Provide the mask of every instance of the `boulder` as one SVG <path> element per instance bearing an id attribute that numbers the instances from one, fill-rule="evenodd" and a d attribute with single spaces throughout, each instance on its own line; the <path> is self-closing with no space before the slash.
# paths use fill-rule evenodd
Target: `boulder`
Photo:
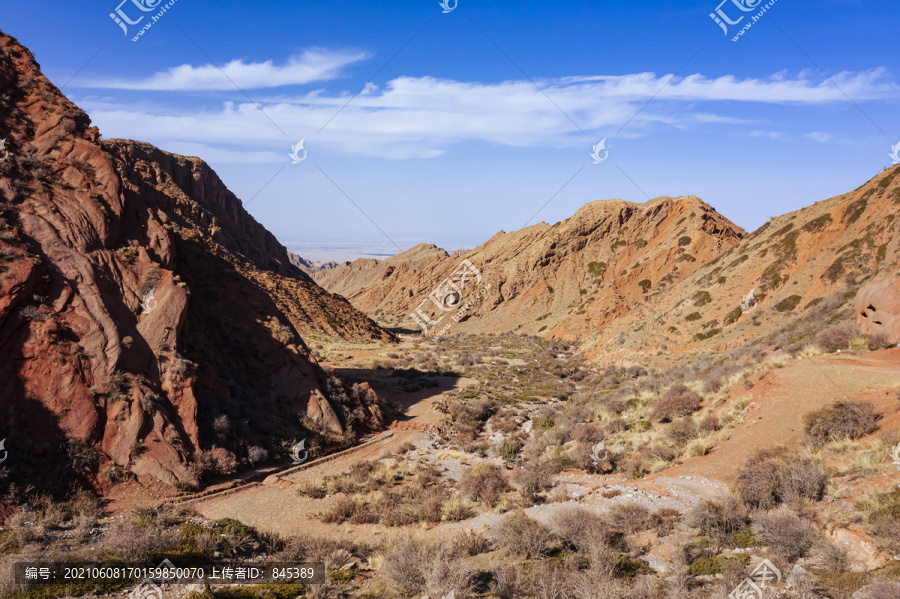
<path id="1" fill-rule="evenodd" d="M 870 282 L 861 288 L 856 297 L 855 304 L 858 324 L 864 334 L 884 336 L 889 343 L 900 343 L 900 276 L 894 276 Z"/>

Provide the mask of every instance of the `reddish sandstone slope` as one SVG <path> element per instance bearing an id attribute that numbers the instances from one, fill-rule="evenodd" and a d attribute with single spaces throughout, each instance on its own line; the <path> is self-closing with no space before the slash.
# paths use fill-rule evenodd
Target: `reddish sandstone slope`
<path id="1" fill-rule="evenodd" d="M 433 260 L 446 258 L 448 255 L 446 251 L 432 244 L 422 244 L 415 246 L 401 253 L 382 260 L 363 258 L 337 265 L 333 268 L 320 270 L 311 274 L 314 280 L 327 289 L 362 305 L 378 304 L 382 288 L 392 285 L 392 277 L 395 272 L 416 271 Z"/>
<path id="2" fill-rule="evenodd" d="M 678 283 L 589 338 L 586 347 L 596 356 L 637 349 L 659 350 L 665 347 L 677 350 L 735 347 L 746 340 L 766 334 L 801 314 L 815 309 L 823 299 L 837 293 L 856 300 L 858 322 L 867 333 L 891 332 L 900 343 L 900 306 L 897 302 L 898 250 L 900 243 L 900 165 L 885 171 L 850 193 L 843 194 L 773 219 Z M 753 289 L 757 303 L 748 303 L 753 312 L 743 313 L 740 302 Z"/>
<path id="3" fill-rule="evenodd" d="M 388 340 L 393 338 L 340 298 L 323 291 L 289 262 L 285 249 L 243 209 L 241 203 L 202 160 L 171 155 L 146 144 L 116 140 L 103 143 L 88 117 L 43 76 L 32 55 L 13 38 L 0 34 L 0 133 L 10 154 L 0 167 L 0 432 L 10 453 L 4 465 L 6 481 L 60 488 L 72 475 L 85 477 L 100 485 L 130 473 L 171 483 L 192 481 L 187 464 L 199 449 L 219 444 L 244 458 L 253 444 L 277 452 L 284 443 L 315 429 L 337 440 L 382 423 L 378 406 L 368 389 L 350 389 L 320 369 L 300 337 L 300 332 L 315 331 L 368 340 Z"/>
<path id="4" fill-rule="evenodd" d="M 347 296 L 355 306 L 371 314 L 380 311 L 406 320 L 407 326 L 414 326 L 408 316 L 419 304 L 432 321 L 442 312 L 431 301 L 422 301 L 466 259 L 481 271 L 483 280 L 463 290 L 462 307 L 475 297 L 474 305 L 451 330 L 455 332 L 494 332 L 511 331 L 576 340 L 593 331 L 599 331 L 643 301 L 694 272 L 703 263 L 736 244 L 745 233 L 695 196 L 678 198 L 660 198 L 640 204 L 614 200 L 592 202 L 582 207 L 575 215 L 553 226 L 543 223 L 518 231 L 498 234 L 479 247 L 461 256 L 442 256 L 417 267 L 384 268 L 366 287 L 349 290 Z M 352 265 L 339 267 L 319 276 L 324 286 L 332 290 L 347 279 Z M 444 317 L 438 330 L 448 321 Z"/>

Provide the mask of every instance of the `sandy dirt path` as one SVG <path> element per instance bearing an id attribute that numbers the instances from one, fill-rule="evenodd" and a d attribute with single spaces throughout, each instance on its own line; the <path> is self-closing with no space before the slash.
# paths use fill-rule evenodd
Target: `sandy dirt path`
<path id="1" fill-rule="evenodd" d="M 696 458 L 665 472 L 667 476 L 693 475 L 713 478 L 727 482 L 733 481 L 741 464 L 758 449 L 780 446 L 793 446 L 802 442 L 805 436 L 802 419 L 806 413 L 841 400 L 853 399 L 874 402 L 884 417 L 881 428 L 896 428 L 898 406 L 888 388 L 900 386 L 900 348 L 859 355 L 833 355 L 793 360 L 784 367 L 770 373 L 748 393 L 753 396 L 753 404 L 736 427 L 728 441 L 716 444 L 708 455 Z"/>

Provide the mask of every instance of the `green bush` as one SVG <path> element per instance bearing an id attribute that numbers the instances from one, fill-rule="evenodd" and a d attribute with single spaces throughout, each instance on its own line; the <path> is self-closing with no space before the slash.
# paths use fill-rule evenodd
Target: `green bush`
<path id="1" fill-rule="evenodd" d="M 588 262 L 588 272 L 596 278 L 602 277 L 608 265 L 604 262 Z"/>
<path id="2" fill-rule="evenodd" d="M 732 562 L 736 565 L 745 567 L 749 565 L 751 560 L 749 555 L 742 554 L 734 557 L 728 557 L 712 556 L 697 561 L 691 564 L 688 568 L 688 574 L 695 576 L 710 575 L 708 576 L 718 575 L 723 573 L 723 567 L 727 562 Z"/>
<path id="3" fill-rule="evenodd" d="M 685 317 L 686 322 L 687 321 L 696 321 L 701 319 L 702 317 L 700 313 L 698 312 L 694 312 Z"/>
<path id="4" fill-rule="evenodd" d="M 679 246 L 682 247 L 686 246 L 690 244 L 692 240 L 689 236 L 683 236 L 679 238 L 678 243 Z"/>
<path id="5" fill-rule="evenodd" d="M 792 295 L 776 304 L 775 308 L 778 312 L 782 312 L 791 311 L 799 304 L 803 297 L 799 295 Z"/>
<path id="6" fill-rule="evenodd" d="M 743 309 L 739 306 L 735 308 L 724 317 L 723 322 L 724 325 L 729 325 L 735 322 L 740 318 L 743 313 Z"/>
<path id="7" fill-rule="evenodd" d="M 691 298 L 695 300 L 693 306 L 695 307 L 701 307 L 708 304 L 712 302 L 712 295 L 707 291 L 699 291 Z"/>

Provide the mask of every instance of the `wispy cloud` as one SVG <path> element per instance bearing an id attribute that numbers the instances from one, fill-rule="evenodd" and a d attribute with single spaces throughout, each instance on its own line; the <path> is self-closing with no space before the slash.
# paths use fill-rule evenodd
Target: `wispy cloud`
<path id="1" fill-rule="evenodd" d="M 271 61 L 256 63 L 247 63 L 242 60 L 234 60 L 222 66 L 221 71 L 212 64 L 197 66 L 187 64 L 171 68 L 143 79 L 86 79 L 76 84 L 80 87 L 129 90 L 186 91 L 233 90 L 235 85 L 243 89 L 275 88 L 330 80 L 339 77 L 345 67 L 366 59 L 368 55 L 364 53 L 333 52 L 321 49 L 310 49 L 290 58 L 284 65 L 276 65 Z"/>
<path id="2" fill-rule="evenodd" d="M 750 132 L 750 137 L 759 138 L 766 138 L 774 140 L 779 140 L 785 138 L 785 134 L 781 132 L 759 130 L 755 130 Z"/>
<path id="3" fill-rule="evenodd" d="M 390 158 L 428 158 L 438 156 L 450 145 L 465 141 L 480 141 L 516 147 L 573 147 L 586 142 L 569 117 L 584 130 L 607 136 L 629 121 L 646 101 L 656 95 L 652 103 L 633 120 L 623 135 L 640 135 L 657 126 L 694 127 L 710 124 L 746 125 L 755 123 L 732 103 L 759 103 L 815 106 L 847 102 L 845 95 L 826 80 L 814 80 L 809 72 L 790 77 L 783 72 L 764 79 L 738 79 L 732 76 L 710 79 L 698 74 L 676 79 L 665 85 L 671 76 L 641 73 L 623 76 L 581 77 L 537 81 L 553 103 L 529 81 L 517 80 L 494 83 L 478 83 L 428 77 L 398 77 L 381 86 L 370 84 L 350 102 L 351 92 L 332 94 L 319 90 L 300 95 L 277 95 L 254 98 L 268 117 L 293 138 L 307 137 L 307 143 L 345 153 Z M 268 151 L 285 141 L 283 135 L 261 114 L 255 104 L 224 102 L 220 110 L 195 110 L 147 104 L 143 110 L 129 109 L 107 101 L 81 101 L 105 134 L 172 143 L 168 148 L 188 144 L 241 146 L 245 160 L 250 150 Z M 856 101 L 900 97 L 900 88 L 880 68 L 856 73 L 843 73 L 832 77 Z M 331 73 L 357 59 L 347 56 L 316 72 Z M 753 136 L 776 139 L 785 134 L 759 130 L 746 133 Z M 254 156 L 261 162 L 269 155 L 261 152 Z M 326 123 L 330 123 L 319 136 L 314 134 Z"/>
<path id="4" fill-rule="evenodd" d="M 832 135 L 822 132 L 813 132 L 805 134 L 804 133 L 804 137 L 820 143 L 827 143 L 832 139 Z"/>

